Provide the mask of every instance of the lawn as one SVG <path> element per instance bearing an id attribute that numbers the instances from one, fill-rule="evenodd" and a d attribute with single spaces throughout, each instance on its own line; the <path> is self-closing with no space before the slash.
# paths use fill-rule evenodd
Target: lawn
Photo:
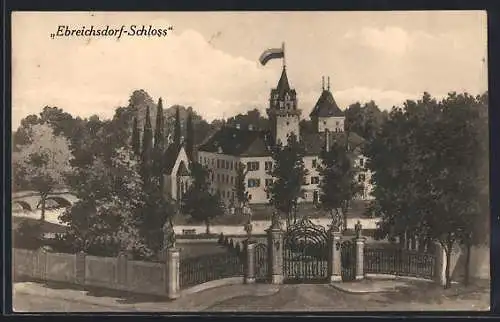
<path id="1" fill-rule="evenodd" d="M 177 244 L 177 247 L 180 248 L 180 255 L 181 259 L 186 258 L 190 258 L 197 257 L 202 255 L 215 254 L 227 252 L 227 248 L 214 242 L 192 243 L 181 243 L 183 242 Z"/>

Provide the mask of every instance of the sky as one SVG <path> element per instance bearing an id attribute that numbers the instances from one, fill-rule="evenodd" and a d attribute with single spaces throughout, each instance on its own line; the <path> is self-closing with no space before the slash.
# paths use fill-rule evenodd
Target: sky
<path id="1" fill-rule="evenodd" d="M 264 50 L 281 46 L 284 41 L 288 77 L 292 87 L 296 89 L 303 117 L 307 118 L 321 92 L 322 76 L 330 77 L 330 89 L 342 110 L 356 101 L 365 102 L 373 99 L 384 111 L 409 99 L 418 99 L 426 91 L 439 98 L 452 91 L 480 94 L 487 90 L 487 38 L 486 13 L 482 11 L 426 11 L 392 12 L 97 12 L 13 12 L 12 19 L 12 126 L 14 131 L 25 116 L 39 113 L 44 106 L 56 106 L 75 116 L 87 117 L 96 114 L 102 118 L 111 118 L 116 108 L 127 105 L 131 93 L 137 89 L 145 89 L 156 102 L 161 97 L 167 107 L 176 104 L 190 106 L 208 120 L 231 116 L 255 108 L 265 112 L 271 88 L 276 86 L 281 73 L 282 61 L 278 59 L 261 66 L 258 59 Z M 50 38 L 60 25 L 78 29 L 93 27 L 97 29 L 136 25 L 161 29 L 174 27 L 165 37 L 60 37 Z"/>

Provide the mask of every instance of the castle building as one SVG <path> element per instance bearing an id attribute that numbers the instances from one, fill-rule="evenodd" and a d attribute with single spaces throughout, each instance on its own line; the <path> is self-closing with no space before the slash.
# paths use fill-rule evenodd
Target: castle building
<path id="1" fill-rule="evenodd" d="M 266 192 L 266 186 L 272 184 L 273 178 L 267 174 L 274 164 L 271 155 L 271 148 L 279 142 L 286 144 L 288 135 L 293 132 L 302 142 L 305 148 L 304 164 L 308 172 L 303 187 L 306 195 L 298 202 L 318 202 L 320 192 L 319 183 L 321 179 L 318 170 L 321 161 L 319 157 L 323 148 L 331 145 L 334 141 L 347 142 L 349 149 L 356 155 L 357 179 L 364 187 L 364 191 L 359 195 L 359 199 L 369 199 L 371 188 L 369 183 L 370 177 L 369 173 L 364 167 L 366 159 L 361 153 L 364 139 L 352 132 L 344 132 L 345 115 L 335 101 L 329 87 L 325 87 L 323 82 L 322 92 L 310 115 L 315 131 L 301 133 L 300 124 L 302 111 L 299 109 L 296 90 L 290 87 L 285 66 L 284 66 L 276 88 L 271 89 L 269 101 L 269 107 L 266 111 L 270 121 L 270 129 L 259 129 L 224 126 L 198 147 L 197 162 L 209 168 L 212 193 L 218 191 L 225 202 L 229 204 L 235 201 L 236 168 L 241 161 L 246 167 L 247 172 L 245 180 L 250 204 L 261 204 L 269 202 L 269 196 Z"/>

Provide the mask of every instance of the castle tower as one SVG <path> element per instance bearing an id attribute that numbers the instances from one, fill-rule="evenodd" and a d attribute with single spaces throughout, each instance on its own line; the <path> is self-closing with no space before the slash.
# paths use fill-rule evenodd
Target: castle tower
<path id="1" fill-rule="evenodd" d="M 322 92 L 310 115 L 312 121 L 315 128 L 317 132 L 323 132 L 327 129 L 331 132 L 344 132 L 344 125 L 345 117 L 344 113 L 338 106 L 330 90 L 330 79 L 328 76 L 328 83 L 325 89 L 324 78 L 323 76 L 322 87 Z"/>
<path id="2" fill-rule="evenodd" d="M 295 89 L 291 89 L 289 84 L 285 66 L 283 66 L 282 73 L 276 88 L 271 90 L 269 108 L 266 110 L 271 124 L 271 131 L 276 145 L 280 140 L 283 145 L 286 145 L 289 134 L 293 132 L 298 138 L 300 137 L 299 126 L 301 111 L 298 107 L 296 93 Z"/>

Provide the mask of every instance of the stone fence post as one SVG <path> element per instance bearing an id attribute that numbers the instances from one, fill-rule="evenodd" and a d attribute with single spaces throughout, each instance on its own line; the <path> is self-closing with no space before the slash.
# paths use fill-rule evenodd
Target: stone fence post
<path id="1" fill-rule="evenodd" d="M 328 242 L 329 247 L 328 254 L 328 273 L 330 282 L 336 282 L 342 280 L 341 271 L 341 233 L 330 228 L 328 236 L 329 237 Z"/>
<path id="2" fill-rule="evenodd" d="M 170 299 L 176 299 L 180 297 L 180 250 L 176 248 L 168 248 L 166 253 L 165 274 L 165 278 L 167 297 Z"/>
<path id="3" fill-rule="evenodd" d="M 446 285 L 446 254 L 444 249 L 440 243 L 439 242 L 435 242 L 434 247 L 435 258 L 434 277 L 435 282 L 442 286 Z"/>
<path id="4" fill-rule="evenodd" d="M 126 252 L 122 252 L 118 255 L 117 260 L 117 282 L 120 288 L 126 289 L 128 287 L 127 280 L 127 273 L 128 259 L 128 255 Z"/>
<path id="5" fill-rule="evenodd" d="M 361 236 L 360 236 L 356 238 L 356 275 L 355 280 L 360 280 L 364 279 L 364 247 L 366 238 Z"/>
<path id="6" fill-rule="evenodd" d="M 268 237 L 268 250 L 269 254 L 268 259 L 268 266 L 269 276 L 272 284 L 282 284 L 284 279 L 283 276 L 283 232 L 280 227 L 276 225 L 272 225 L 267 231 Z"/>
<path id="7" fill-rule="evenodd" d="M 245 244 L 246 248 L 245 269 L 245 278 L 244 280 L 245 284 L 250 284 L 255 283 L 256 280 L 255 275 L 255 249 L 256 243 L 252 243 L 248 239 Z"/>
<path id="8" fill-rule="evenodd" d="M 33 273 L 34 273 L 34 277 L 44 281 L 46 280 L 47 262 L 47 251 L 43 248 L 39 248 L 36 254 L 37 259 L 35 269 Z"/>
<path id="9" fill-rule="evenodd" d="M 86 263 L 86 253 L 83 251 L 79 251 L 81 252 L 76 253 L 76 283 L 80 285 L 85 285 L 86 266 L 85 261 Z"/>

